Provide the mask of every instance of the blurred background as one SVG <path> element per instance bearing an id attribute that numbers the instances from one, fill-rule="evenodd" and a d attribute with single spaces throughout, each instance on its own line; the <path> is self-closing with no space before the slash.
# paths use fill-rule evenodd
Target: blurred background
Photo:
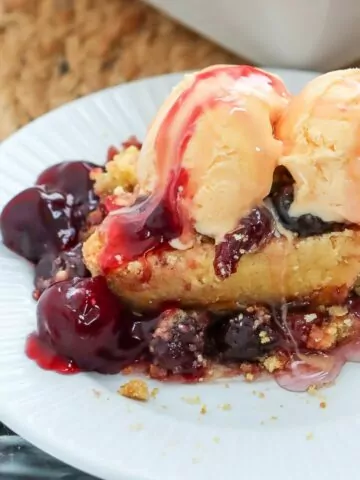
<path id="1" fill-rule="evenodd" d="M 0 0 L 0 109 L 2 113 L 0 125 L 0 140 L 31 120 L 59 105 L 102 88 L 143 77 L 190 69 L 196 69 L 217 63 L 254 63 L 276 67 L 292 67 L 322 71 L 356 64 L 360 39 L 360 2 L 356 0 L 345 0 L 338 2 L 331 0 L 304 0 L 293 2 L 286 0 L 180 0 L 36 0 Z M 165 11 L 194 30 L 188 29 L 160 11 Z M 206 38 L 216 39 L 216 43 Z"/>
<path id="2" fill-rule="evenodd" d="M 199 68 L 216 63 L 242 62 L 242 59 L 185 28 L 150 6 L 138 0 L 0 0 L 0 140 L 31 120 L 59 105 L 102 88 L 143 77 L 188 69 Z"/>

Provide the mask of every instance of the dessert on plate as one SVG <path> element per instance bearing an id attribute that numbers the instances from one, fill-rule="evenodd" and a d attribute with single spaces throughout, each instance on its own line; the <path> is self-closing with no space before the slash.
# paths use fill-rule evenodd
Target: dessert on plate
<path id="1" fill-rule="evenodd" d="M 358 135 L 360 126 L 360 70 L 352 69 L 328 73 L 313 80 L 296 96 L 290 95 L 280 77 L 250 66 L 217 65 L 188 76 L 171 92 L 153 120 L 142 144 L 132 136 L 120 148 L 110 147 L 105 165 L 101 166 L 84 161 L 62 162 L 41 173 L 35 185 L 15 196 L 5 207 L 0 218 L 3 244 L 36 265 L 34 297 L 38 300 L 36 332 L 27 340 L 26 351 L 42 367 L 62 372 L 95 371 L 106 373 L 142 371 L 159 380 L 201 381 L 243 374 L 248 381 L 270 372 L 283 387 L 296 391 L 333 382 L 345 362 L 360 358 L 360 231 L 360 172 Z"/>

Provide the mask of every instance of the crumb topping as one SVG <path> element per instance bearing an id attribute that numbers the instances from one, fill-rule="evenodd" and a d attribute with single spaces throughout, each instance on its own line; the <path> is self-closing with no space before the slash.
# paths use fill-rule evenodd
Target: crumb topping
<path id="1" fill-rule="evenodd" d="M 101 197 L 105 197 L 109 195 L 115 195 L 115 197 L 120 197 L 125 193 L 132 193 L 137 185 L 137 175 L 136 170 L 139 153 L 139 151 L 135 146 L 131 146 L 114 156 L 113 160 L 106 163 L 104 173 L 101 169 L 96 169 L 92 172 L 91 177 L 95 182 L 94 186 L 94 190 L 97 195 Z"/>
<path id="2" fill-rule="evenodd" d="M 134 379 L 122 385 L 118 391 L 121 395 L 134 400 L 143 401 L 148 401 L 150 395 L 148 386 L 146 382 L 142 380 L 138 379 Z"/>

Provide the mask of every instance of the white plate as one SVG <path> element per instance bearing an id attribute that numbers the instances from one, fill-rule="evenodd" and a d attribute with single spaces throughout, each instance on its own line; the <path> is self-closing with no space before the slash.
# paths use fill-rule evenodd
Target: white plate
<path id="1" fill-rule="evenodd" d="M 35 303 L 31 300 L 32 282 L 32 268 L 0 245 L 0 419 L 25 438 L 47 452 L 70 464 L 104 479 L 123 480 L 169 480 L 173 479 L 202 480 L 252 479 L 301 480 L 357 478 L 360 425 L 360 365 L 347 365 L 336 385 L 321 394 L 326 397 L 327 409 L 319 408 L 323 397 L 288 393 L 271 381 L 248 385 L 238 378 L 229 382 L 229 389 L 224 383 L 204 385 L 179 385 L 148 383 L 159 388 L 158 397 L 145 404 L 140 404 L 117 395 L 116 390 L 124 381 L 124 377 L 87 374 L 64 376 L 41 370 L 24 356 L 25 337 L 35 328 Z M 137 82 L 103 91 L 65 106 L 32 123 L 4 142 L 0 149 L 0 208 L 17 192 L 31 185 L 41 170 L 59 160 L 84 158 L 92 161 L 103 162 L 109 144 L 117 144 L 132 133 L 144 138 L 146 127 L 164 97 L 181 76 L 177 74 Z M 280 71 L 291 91 L 295 92 L 315 74 L 290 71 Z M 191 404 L 181 398 L 200 396 L 201 404 Z M 207 406 L 207 415 L 199 414 L 202 403 Z M 231 411 L 218 408 L 221 404 L 231 404 Z M 265 399 L 253 394 L 254 390 L 265 393 Z M 94 390 L 101 392 L 98 397 Z"/>

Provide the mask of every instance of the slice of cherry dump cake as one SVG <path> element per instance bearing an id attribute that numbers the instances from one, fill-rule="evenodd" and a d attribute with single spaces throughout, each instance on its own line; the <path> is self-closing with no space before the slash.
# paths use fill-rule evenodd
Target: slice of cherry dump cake
<path id="1" fill-rule="evenodd" d="M 133 137 L 119 149 L 111 147 L 104 167 L 82 161 L 58 163 L 41 174 L 35 184 L 9 201 L 1 214 L 1 229 L 4 245 L 35 264 L 35 297 L 38 301 L 37 331 L 28 338 L 27 352 L 41 367 L 65 372 L 94 371 L 105 373 L 140 370 L 155 379 L 195 382 L 243 374 L 250 380 L 269 373 L 285 388 L 298 391 L 334 381 L 344 363 L 360 359 L 360 302 L 359 291 L 360 255 L 360 186 L 357 147 L 360 122 L 360 70 L 352 69 L 324 74 L 308 84 L 298 96 L 291 96 L 279 77 L 249 66 L 217 66 L 185 77 L 165 101 L 153 121 L 142 145 Z"/>

